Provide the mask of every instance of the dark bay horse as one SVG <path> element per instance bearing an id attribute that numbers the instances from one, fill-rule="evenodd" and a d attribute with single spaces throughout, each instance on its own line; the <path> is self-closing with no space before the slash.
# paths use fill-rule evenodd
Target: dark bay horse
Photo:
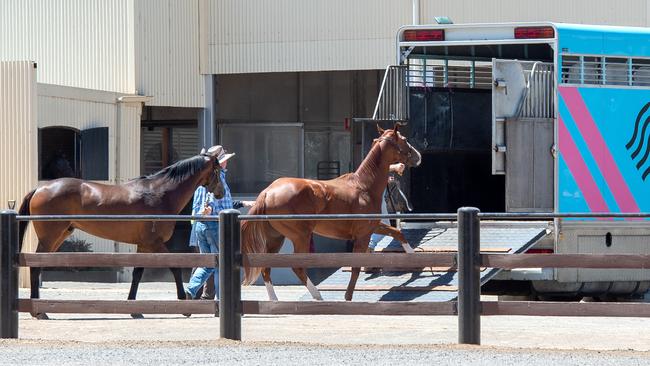
<path id="1" fill-rule="evenodd" d="M 28 193 L 25 197 L 19 210 L 19 215 L 116 215 L 120 214 L 145 215 L 164 215 L 179 214 L 193 196 L 194 192 L 199 185 L 206 186 L 218 198 L 223 196 L 224 188 L 219 173 L 221 167 L 217 160 L 220 146 L 215 146 L 205 153 L 180 161 L 153 174 L 134 179 L 118 185 L 110 185 L 70 178 L 55 179 Z M 35 221 L 33 224 L 38 240 L 37 252 L 55 252 L 72 232 L 77 229 L 102 238 L 137 245 L 137 253 L 165 253 L 169 251 L 165 244 L 171 238 L 176 223 L 172 221 L 147 222 L 143 221 L 107 222 L 93 221 Z M 31 298 L 39 298 L 39 280 L 41 269 L 32 267 L 30 271 L 31 287 Z M 135 299 L 144 268 L 138 267 L 134 269 L 130 292 L 128 296 L 129 300 Z M 178 299 L 185 299 L 185 295 L 180 268 L 170 268 L 175 279 Z M 20 245 L 21 249 L 28 222 L 23 220 L 19 224 Z M 31 314 L 40 319 L 47 319 L 47 314 Z M 142 317 L 138 313 L 132 317 Z"/>
<path id="2" fill-rule="evenodd" d="M 420 165 L 421 156 L 398 131 L 399 123 L 392 129 L 384 130 L 378 127 L 380 137 L 375 139 L 369 153 L 354 173 L 349 173 L 334 179 L 325 181 L 295 178 L 281 178 L 276 180 L 259 195 L 249 214 L 363 214 L 380 213 L 383 194 L 388 178 L 390 164 L 401 162 L 411 167 Z M 413 252 L 399 230 L 377 220 L 367 221 L 242 221 L 242 253 L 275 253 L 279 251 L 285 237 L 292 241 L 295 253 L 308 253 L 312 232 L 330 238 L 354 241 L 353 252 L 367 252 L 369 239 L 373 232 L 391 236 L 401 242 L 406 251 Z M 244 284 L 251 284 L 262 273 L 270 300 L 277 300 L 270 277 L 271 269 L 245 267 Z M 322 299 L 318 290 L 307 276 L 304 268 L 293 268 L 294 272 L 310 292 L 314 299 Z M 345 296 L 345 300 L 350 300 L 361 268 L 353 268 L 350 281 Z"/>

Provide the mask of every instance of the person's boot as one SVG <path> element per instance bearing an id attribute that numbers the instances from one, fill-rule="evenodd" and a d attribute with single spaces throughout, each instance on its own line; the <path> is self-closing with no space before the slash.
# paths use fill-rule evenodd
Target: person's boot
<path id="1" fill-rule="evenodd" d="M 202 293 L 200 297 L 201 300 L 211 300 L 215 298 L 214 273 L 207 280 L 203 287 L 202 288 Z M 197 292 L 197 298 L 199 298 L 199 294 Z"/>

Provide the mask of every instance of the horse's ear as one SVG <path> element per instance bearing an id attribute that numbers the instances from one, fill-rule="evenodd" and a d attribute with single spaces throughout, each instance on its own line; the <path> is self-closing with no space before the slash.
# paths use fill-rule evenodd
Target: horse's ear
<path id="1" fill-rule="evenodd" d="M 403 125 L 399 122 L 396 122 L 393 129 L 396 132 L 398 132 L 399 127 Z"/>
<path id="2" fill-rule="evenodd" d="M 205 148 L 202 148 L 200 152 L 200 155 L 202 155 L 206 153 L 206 152 Z"/>
<path id="3" fill-rule="evenodd" d="M 384 135 L 382 134 L 386 131 L 384 129 L 379 126 L 379 124 L 376 125 L 379 135 Z"/>

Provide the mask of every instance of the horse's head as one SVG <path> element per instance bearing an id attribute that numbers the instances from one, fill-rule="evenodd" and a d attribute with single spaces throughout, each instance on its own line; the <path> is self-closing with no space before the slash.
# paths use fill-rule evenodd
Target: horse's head
<path id="1" fill-rule="evenodd" d="M 400 123 L 396 123 L 393 129 L 389 129 L 385 130 L 377 125 L 380 137 L 374 140 L 377 143 L 382 144 L 382 152 L 389 163 L 403 163 L 410 167 L 416 167 L 420 165 L 421 161 L 421 154 L 411 145 L 410 145 L 405 137 L 401 135 L 399 131 Z"/>
<path id="2" fill-rule="evenodd" d="M 200 184 L 206 187 L 208 191 L 213 193 L 215 198 L 219 199 L 224 197 L 225 189 L 221 177 L 220 172 L 222 168 L 219 162 L 218 157 L 226 152 L 221 145 L 216 145 L 207 150 L 207 153 L 204 148 L 200 154 L 204 158 L 206 166 L 207 164 L 210 171 Z"/>

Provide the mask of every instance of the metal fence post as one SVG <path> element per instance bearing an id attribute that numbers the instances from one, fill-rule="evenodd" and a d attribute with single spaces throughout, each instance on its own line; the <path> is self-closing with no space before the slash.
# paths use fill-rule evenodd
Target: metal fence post
<path id="1" fill-rule="evenodd" d="M 240 213 L 237 209 L 222 210 L 219 214 L 220 225 L 219 254 L 219 307 L 220 329 L 220 337 L 235 340 L 241 340 L 241 261 L 240 224 L 239 217 Z"/>
<path id="2" fill-rule="evenodd" d="M 459 276 L 458 301 L 459 341 L 460 344 L 480 344 L 480 233 L 480 222 L 478 217 L 479 209 L 472 207 L 460 207 L 458 211 L 458 272 Z"/>
<path id="3" fill-rule="evenodd" d="M 16 219 L 17 213 L 12 210 L 3 210 L 0 214 L 0 338 L 18 338 L 18 312 L 17 308 L 18 294 L 18 267 L 16 263 L 19 243 L 18 242 L 18 223 Z"/>

